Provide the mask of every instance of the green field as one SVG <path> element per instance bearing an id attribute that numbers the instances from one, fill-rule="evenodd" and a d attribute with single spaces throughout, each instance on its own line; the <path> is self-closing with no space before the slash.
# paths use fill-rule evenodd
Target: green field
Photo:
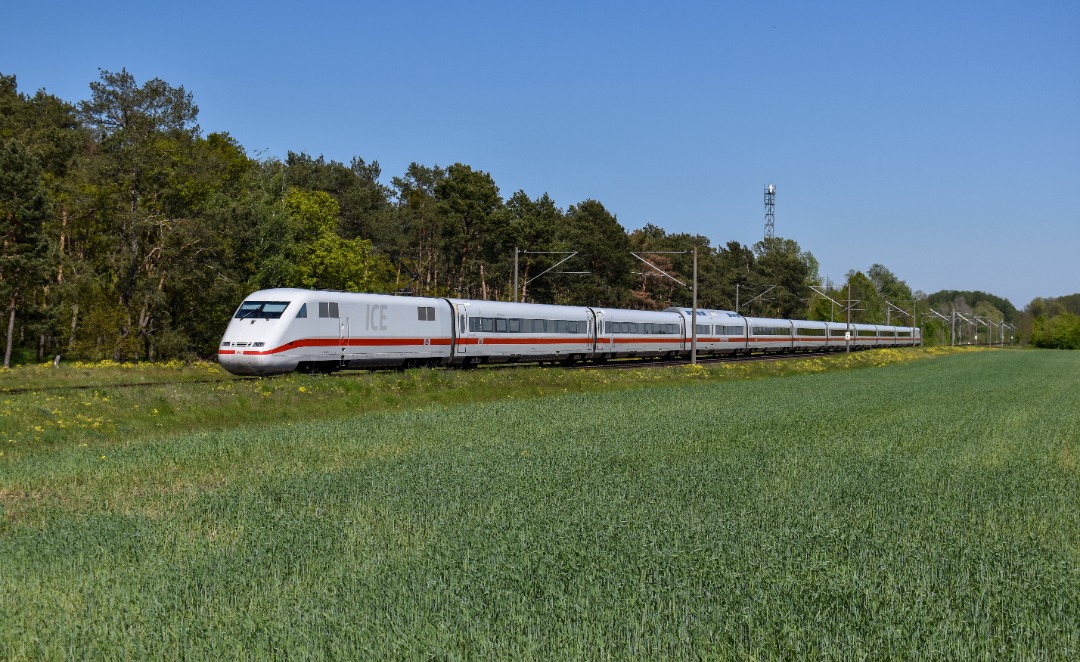
<path id="1" fill-rule="evenodd" d="M 40 659 L 70 657 L 560 659 L 791 658 L 1068 658 L 1080 655 L 1080 353 L 1002 350 L 952 353 L 917 362 L 900 352 L 796 361 L 785 367 L 681 368 L 626 377 L 595 371 L 418 372 L 390 375 L 214 382 L 144 390 L 47 391 L 3 396 L 0 470 L 0 657 Z"/>

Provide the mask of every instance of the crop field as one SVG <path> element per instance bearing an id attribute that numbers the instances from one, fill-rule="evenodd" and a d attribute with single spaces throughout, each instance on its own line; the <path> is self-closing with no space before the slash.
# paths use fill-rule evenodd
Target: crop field
<path id="1" fill-rule="evenodd" d="M 1070 659 L 1080 655 L 1080 353 L 1041 351 L 890 352 L 797 361 L 783 367 L 716 366 L 634 374 L 543 370 L 234 380 L 182 384 L 134 393 L 114 388 L 0 395 L 0 658 L 105 658 L 772 659 L 835 658 Z"/>

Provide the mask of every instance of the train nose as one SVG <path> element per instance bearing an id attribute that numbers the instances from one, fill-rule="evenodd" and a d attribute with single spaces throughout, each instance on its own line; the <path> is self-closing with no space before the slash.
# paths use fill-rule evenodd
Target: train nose
<path id="1" fill-rule="evenodd" d="M 263 343 L 236 343 L 222 342 L 218 352 L 218 362 L 228 372 L 238 375 L 273 375 L 292 371 L 296 368 L 297 360 L 281 353 L 266 350 L 262 347 Z"/>
<path id="2" fill-rule="evenodd" d="M 240 375 L 249 375 L 258 374 L 258 367 L 255 360 L 256 357 L 246 355 L 239 350 L 224 348 L 219 348 L 218 355 L 218 362 L 225 370 L 233 374 Z"/>

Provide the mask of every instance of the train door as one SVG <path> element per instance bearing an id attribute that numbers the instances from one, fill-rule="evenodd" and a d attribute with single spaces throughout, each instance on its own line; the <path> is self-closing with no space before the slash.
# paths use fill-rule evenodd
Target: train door
<path id="1" fill-rule="evenodd" d="M 456 340 L 455 345 L 457 354 L 468 354 L 467 350 L 470 334 L 468 329 L 467 308 L 464 304 L 455 304 L 456 324 Z"/>
<path id="2" fill-rule="evenodd" d="M 343 365 L 345 363 L 351 337 L 351 332 L 350 319 L 347 312 L 343 318 L 338 319 L 339 335 L 340 359 Z"/>
<path id="3" fill-rule="evenodd" d="M 602 335 L 601 333 L 602 327 L 602 313 L 595 311 L 591 311 L 593 353 L 594 355 L 598 354 L 601 350 L 600 344 Z"/>
<path id="4" fill-rule="evenodd" d="M 606 333 L 605 322 L 605 316 L 603 311 L 596 310 L 594 312 L 596 328 L 595 331 L 596 335 L 595 350 L 598 354 L 613 352 L 613 335 Z"/>

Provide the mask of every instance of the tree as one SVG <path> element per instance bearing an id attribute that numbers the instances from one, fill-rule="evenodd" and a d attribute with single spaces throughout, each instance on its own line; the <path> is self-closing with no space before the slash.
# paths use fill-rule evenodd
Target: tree
<path id="1" fill-rule="evenodd" d="M 444 254 L 447 258 L 448 275 L 456 284 L 455 292 L 457 296 L 488 298 L 488 279 L 492 274 L 491 266 L 502 267 L 504 271 L 508 265 L 505 254 L 506 232 L 508 221 L 498 189 L 490 175 L 456 162 L 447 169 L 445 177 L 436 184 L 435 192 L 441 214 L 446 218 L 443 227 Z M 506 282 L 506 278 L 497 278 L 495 282 Z"/>
<path id="2" fill-rule="evenodd" d="M 443 257 L 441 240 L 443 220 L 436 197 L 436 188 L 446 175 L 445 170 L 437 166 L 427 167 L 412 162 L 403 177 L 393 177 L 392 182 L 396 203 L 393 216 L 394 235 L 395 241 L 388 249 L 391 257 L 406 274 L 409 290 L 417 294 L 437 295 L 446 294 L 445 275 L 440 286 L 440 274 L 445 274 L 442 263 Z"/>
<path id="3" fill-rule="evenodd" d="M 580 252 L 575 258 L 575 266 L 589 273 L 582 276 L 571 276 L 556 287 L 556 303 L 618 307 L 629 305 L 631 301 L 630 293 L 635 284 L 633 275 L 636 260 L 631 255 L 632 248 L 625 230 L 605 207 L 597 200 L 587 200 L 569 208 L 566 217 L 565 229 L 560 235 L 556 250 L 571 250 Z"/>
<path id="4" fill-rule="evenodd" d="M 913 293 L 905 281 L 901 280 L 882 264 L 874 264 L 869 268 L 867 275 L 880 295 L 891 302 L 898 305 L 904 302 L 910 302 L 914 301 Z"/>
<path id="5" fill-rule="evenodd" d="M 1013 304 L 1009 300 L 979 291 L 965 291 L 943 290 L 927 296 L 927 304 L 932 307 L 949 309 L 951 307 L 955 307 L 963 312 L 971 312 L 981 301 L 986 301 L 1003 314 L 1006 322 L 1015 322 L 1018 316 L 1018 312 Z"/>
<path id="6" fill-rule="evenodd" d="M 769 285 L 765 283 L 757 267 L 757 260 L 752 249 L 736 241 L 730 241 L 724 246 L 716 251 L 716 268 L 718 279 L 718 287 L 716 303 L 717 307 L 746 312 L 745 302 L 764 292 Z"/>
<path id="7" fill-rule="evenodd" d="M 46 240 L 42 233 L 42 227 L 49 215 L 48 201 L 40 165 L 26 147 L 14 139 L 8 139 L 0 147 L 0 285 L 8 312 L 4 367 L 10 367 L 13 347 L 16 313 L 21 297 L 30 286 L 44 279 L 46 270 Z"/>
<path id="8" fill-rule="evenodd" d="M 156 356 L 212 355 L 216 350 L 220 334 L 240 299 L 251 289 L 249 281 L 266 219 L 282 214 L 280 202 L 275 200 L 256 163 L 248 158 L 239 144 L 227 134 L 211 134 L 205 138 L 197 138 L 185 153 L 185 162 L 176 168 L 169 187 L 178 198 L 175 205 L 183 211 L 183 216 L 174 222 L 164 250 L 166 257 L 163 266 L 168 275 L 162 289 L 162 305 L 157 312 L 158 322 L 151 341 Z"/>
<path id="9" fill-rule="evenodd" d="M 343 238 L 368 238 L 378 247 L 389 247 L 394 243 L 393 228 L 390 219 L 389 189 L 378 181 L 382 170 L 377 162 L 368 163 L 362 158 L 354 157 L 348 166 L 336 161 L 326 162 L 322 156 L 314 159 L 306 154 L 289 151 L 284 164 L 284 177 L 286 187 L 330 193 L 339 205 L 338 229 Z"/>
<path id="10" fill-rule="evenodd" d="M 878 324 L 884 323 L 886 315 L 886 307 L 883 299 L 872 281 L 861 271 L 848 271 L 846 284 L 839 290 L 837 300 L 848 303 L 851 307 L 851 321 L 855 323 Z"/>
<path id="11" fill-rule="evenodd" d="M 554 300 L 553 281 L 549 278 L 534 278 L 556 263 L 565 255 L 530 255 L 526 253 L 547 253 L 555 250 L 555 241 L 565 221 L 565 214 L 546 193 L 534 200 L 529 198 L 524 191 L 518 191 L 505 203 L 509 219 L 509 232 L 515 248 L 523 252 L 519 256 L 519 292 L 511 295 L 511 301 L 516 299 L 549 302 Z"/>
<path id="12" fill-rule="evenodd" d="M 1068 342 L 1075 319 L 1080 319 L 1080 293 L 1066 296 L 1050 298 L 1038 297 L 1032 300 L 1017 319 L 1017 325 L 1022 335 L 1030 338 L 1033 345 L 1041 347 L 1060 347 L 1071 344 Z"/>
<path id="13" fill-rule="evenodd" d="M 118 73 L 101 71 L 101 80 L 90 85 L 92 98 L 79 104 L 79 117 L 95 132 L 96 149 L 81 162 L 78 173 L 81 179 L 77 214 L 92 244 L 87 247 L 99 278 L 104 278 L 117 314 L 108 317 L 121 325 L 112 336 L 124 340 L 113 349 L 114 358 L 152 356 L 154 333 L 164 328 L 163 312 L 167 309 L 166 286 L 174 268 L 190 264 L 181 236 L 190 233 L 198 211 L 193 208 L 191 163 L 198 148 L 197 108 L 183 87 L 173 87 L 157 78 L 139 86 L 132 75 L 124 70 Z"/>
<path id="14" fill-rule="evenodd" d="M 281 285 L 308 288 L 353 291 L 385 291 L 392 268 L 387 258 L 373 253 L 371 241 L 358 238 L 346 239 L 337 234 L 338 202 L 326 192 L 291 189 L 286 195 L 284 204 L 293 221 L 292 249 L 288 252 L 292 268 Z"/>
<path id="15" fill-rule="evenodd" d="M 800 318 L 805 316 L 808 309 L 812 294 L 811 285 L 816 285 L 820 282 L 817 260 L 808 252 L 804 252 L 794 240 L 772 237 L 763 240 L 754 245 L 754 252 L 757 259 L 757 267 L 765 283 L 776 286 L 769 294 L 771 301 L 768 308 L 770 316 L 782 318 Z"/>
<path id="16" fill-rule="evenodd" d="M 40 168 L 40 181 L 49 200 L 50 210 L 39 231 L 48 245 L 48 254 L 42 257 L 47 273 L 21 292 L 18 334 L 25 344 L 32 340 L 36 341 L 38 359 L 60 342 L 63 313 L 62 300 L 68 284 L 64 278 L 71 275 L 69 211 L 70 187 L 68 183 L 69 166 L 76 155 L 85 152 L 89 142 L 89 135 L 78 122 L 72 105 L 42 91 L 30 97 L 18 93 L 15 77 L 0 76 L 0 145 L 11 139 L 21 145 Z"/>
<path id="17" fill-rule="evenodd" d="M 1032 336 L 1032 344 L 1037 347 L 1056 349 L 1080 349 L 1080 316 L 1067 312 L 1063 312 L 1057 316 L 1048 318 L 1044 316 L 1037 317 L 1034 321 Z"/>
<path id="18" fill-rule="evenodd" d="M 662 309 L 672 306 L 690 306 L 693 301 L 693 250 L 698 250 L 698 299 L 702 307 L 716 307 L 727 301 L 723 294 L 716 255 L 705 236 L 685 233 L 669 234 L 661 228 L 651 223 L 629 234 L 629 239 L 635 253 L 639 253 L 645 259 L 671 276 L 666 276 L 644 263 L 639 263 L 640 285 L 632 293 L 639 306 L 645 309 Z"/>
<path id="19" fill-rule="evenodd" d="M 100 80 L 90 83 L 91 99 L 78 104 L 81 116 L 90 128 L 96 131 L 98 139 L 103 142 L 111 140 L 136 154 L 144 151 L 147 141 L 161 134 L 197 135 L 200 130 L 197 122 L 198 108 L 193 102 L 193 96 L 181 87 L 174 87 L 157 78 L 138 87 L 135 77 L 124 69 L 117 73 L 100 70 Z"/>
<path id="20" fill-rule="evenodd" d="M 878 322 L 883 323 L 897 324 L 895 315 L 899 315 L 904 319 L 899 323 L 908 324 L 914 324 L 913 320 L 915 297 L 910 288 L 905 281 L 901 280 L 887 268 L 883 265 L 875 263 L 869 269 L 866 275 L 873 285 L 885 306 L 885 317 Z M 893 308 L 889 304 L 910 314 L 906 317 Z"/>

